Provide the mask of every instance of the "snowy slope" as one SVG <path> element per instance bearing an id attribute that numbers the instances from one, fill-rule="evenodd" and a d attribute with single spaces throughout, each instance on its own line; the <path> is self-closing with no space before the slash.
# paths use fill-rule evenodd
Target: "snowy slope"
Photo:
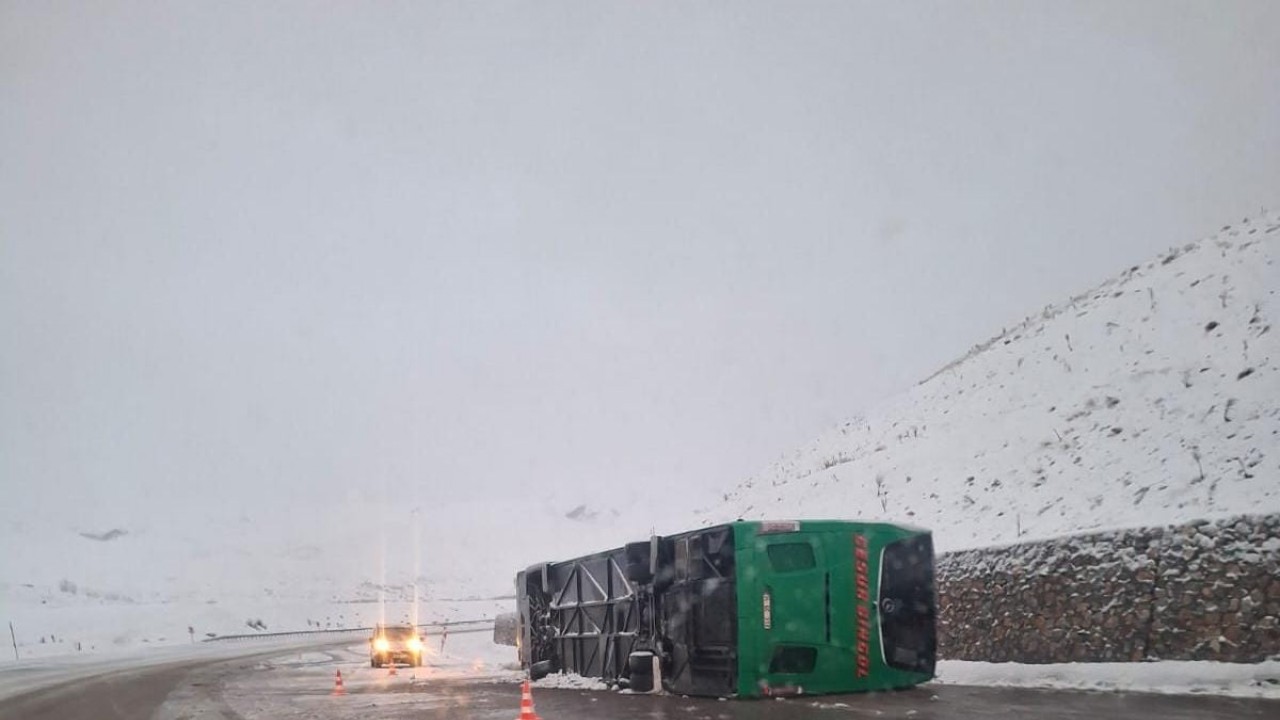
<path id="1" fill-rule="evenodd" d="M 1272 214 L 1164 255 L 1003 333 L 906 393 L 863 417 L 842 424 L 727 494 L 712 510 L 682 516 L 667 497 L 648 497 L 645 488 L 588 487 L 546 488 L 478 502 L 437 504 L 430 488 L 389 488 L 390 499 L 355 490 L 344 499 L 302 498 L 289 507 L 248 507 L 233 515 L 192 507 L 183 514 L 121 518 L 72 503 L 34 518 L 0 505 L 0 621 L 14 621 L 24 657 L 64 653 L 79 643 L 95 652 L 186 642 L 189 624 L 201 635 L 246 632 L 249 619 L 262 619 L 270 631 L 361 626 L 412 615 L 413 579 L 419 580 L 421 621 L 487 616 L 509 605 L 514 571 L 538 561 L 567 557 L 697 525 L 743 517 L 860 517 L 911 521 L 934 529 L 941 549 L 968 547 L 1108 526 L 1130 526 L 1279 508 L 1280 414 L 1275 292 L 1280 283 L 1275 256 L 1280 237 L 1280 214 Z"/>
<path id="2" fill-rule="evenodd" d="M 903 521 L 932 528 L 940 549 L 964 548 L 1106 527 L 1144 525 L 1280 509 L 1280 332 L 1276 292 L 1280 285 L 1280 213 L 1270 213 L 1162 255 L 1001 333 L 890 402 L 839 425 L 729 492 L 717 514 L 726 517 L 854 517 Z"/>

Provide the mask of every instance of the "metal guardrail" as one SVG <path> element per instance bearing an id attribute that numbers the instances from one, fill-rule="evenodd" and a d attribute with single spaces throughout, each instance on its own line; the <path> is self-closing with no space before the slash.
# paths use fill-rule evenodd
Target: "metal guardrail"
<path id="1" fill-rule="evenodd" d="M 354 634 L 371 634 L 376 628 L 366 627 L 276 632 L 261 632 L 249 634 L 222 635 L 204 638 L 202 642 L 236 641 L 258 639 Z M 486 632 L 492 630 L 494 618 L 454 621 L 421 624 L 416 626 L 420 629 L 427 630 L 433 629 L 445 631 L 455 634 L 481 632 Z"/>

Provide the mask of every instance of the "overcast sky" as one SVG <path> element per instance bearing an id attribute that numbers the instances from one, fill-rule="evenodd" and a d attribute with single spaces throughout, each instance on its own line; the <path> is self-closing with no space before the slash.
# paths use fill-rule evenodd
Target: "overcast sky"
<path id="1" fill-rule="evenodd" d="M 581 2 L 567 3 L 0 2 L 0 480 L 7 505 L 29 512 L 90 512 L 106 524 L 195 503 L 234 510 L 251 491 L 265 508 L 336 500 L 379 486 L 413 499 L 477 497 L 505 489 L 637 486 L 724 488 L 835 422 L 902 390 L 1002 327 L 1149 257 L 1280 201 L 1280 2 L 861 3 Z"/>

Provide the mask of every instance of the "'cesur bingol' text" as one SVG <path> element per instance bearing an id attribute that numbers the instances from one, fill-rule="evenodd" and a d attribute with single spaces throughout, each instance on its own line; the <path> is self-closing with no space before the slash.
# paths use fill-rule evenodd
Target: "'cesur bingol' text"
<path id="1" fill-rule="evenodd" d="M 869 647 L 871 623 L 870 610 L 870 595 L 868 575 L 868 542 L 862 534 L 854 535 L 856 604 L 856 676 L 860 678 L 867 677 L 870 671 Z"/>

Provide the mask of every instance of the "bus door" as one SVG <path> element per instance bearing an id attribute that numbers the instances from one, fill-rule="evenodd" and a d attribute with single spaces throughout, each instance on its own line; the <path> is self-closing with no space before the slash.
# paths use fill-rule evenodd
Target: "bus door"
<path id="1" fill-rule="evenodd" d="M 806 684 L 813 686 L 816 671 L 830 653 L 832 637 L 831 579 L 821 533 L 784 532 L 776 534 L 762 534 L 757 537 L 758 580 L 762 611 L 761 623 L 764 631 L 756 636 L 762 645 L 754 655 L 760 662 L 759 677 L 764 678 L 766 695 L 801 690 Z"/>

